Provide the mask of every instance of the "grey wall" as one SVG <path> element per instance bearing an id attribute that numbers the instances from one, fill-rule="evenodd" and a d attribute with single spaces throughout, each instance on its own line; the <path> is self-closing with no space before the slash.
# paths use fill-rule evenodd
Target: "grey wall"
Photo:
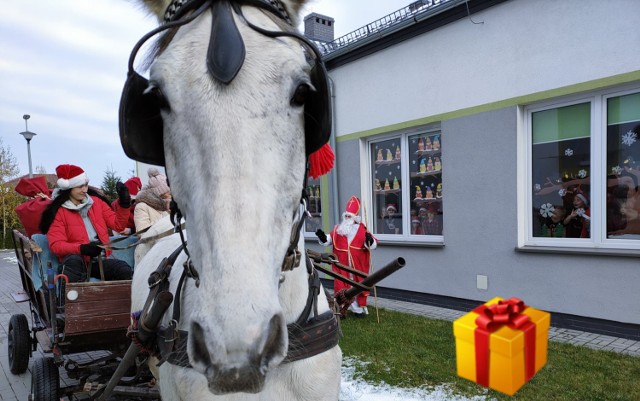
<path id="1" fill-rule="evenodd" d="M 383 287 L 485 301 L 495 296 L 506 297 L 516 296 L 543 310 L 640 324 L 640 301 L 637 295 L 640 282 L 640 265 L 636 258 L 607 256 L 525 253 L 517 251 L 516 146 L 516 107 L 511 107 L 442 122 L 443 159 L 448 161 L 443 171 L 443 181 L 446 187 L 444 204 L 444 248 L 438 248 L 381 244 L 374 252 L 374 266 L 381 267 L 396 257 L 404 257 L 408 265 L 381 283 Z M 358 139 L 339 143 L 338 149 L 339 185 L 341 210 L 351 194 L 358 194 L 360 187 Z M 488 275 L 488 290 L 479 290 L 476 286 L 477 274 Z"/>
<path id="2" fill-rule="evenodd" d="M 484 301 L 496 296 L 506 297 L 517 296 L 535 307 L 549 311 L 640 324 L 640 262 L 633 257 L 551 253 L 525 253 L 518 250 L 518 207 L 517 154 L 518 135 L 523 135 L 524 124 L 512 99 L 518 97 L 519 106 L 557 97 L 559 88 L 574 93 L 638 80 L 640 32 L 634 17 L 640 15 L 640 0 L 606 2 L 591 0 L 513 0 L 489 8 L 473 16 L 481 25 L 462 19 L 328 71 L 335 84 L 337 153 L 339 204 L 334 206 L 342 212 L 350 195 L 358 195 L 370 178 L 360 176 L 361 168 L 367 165 L 366 154 L 361 153 L 361 142 L 399 127 L 415 125 L 417 120 L 440 122 L 442 135 L 444 203 L 444 247 L 381 243 L 374 253 L 374 264 L 379 267 L 400 256 L 406 259 L 407 266 L 381 283 L 384 287 Z M 477 274 L 488 276 L 488 290 L 479 290 L 475 284 Z"/>

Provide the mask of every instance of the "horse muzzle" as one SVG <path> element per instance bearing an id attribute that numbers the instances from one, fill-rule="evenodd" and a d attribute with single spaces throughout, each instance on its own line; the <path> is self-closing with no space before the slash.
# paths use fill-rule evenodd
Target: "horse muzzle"
<path id="1" fill-rule="evenodd" d="M 192 366 L 206 376 L 209 390 L 216 395 L 239 392 L 252 393 L 259 393 L 263 388 L 267 372 L 271 367 L 276 366 L 286 357 L 288 342 L 288 335 L 282 314 L 275 314 L 268 322 L 264 331 L 251 342 L 246 341 L 247 347 L 240 347 L 236 344 L 233 348 L 223 343 L 222 339 L 203 327 L 196 321 L 192 321 L 189 333 L 189 353 Z"/>

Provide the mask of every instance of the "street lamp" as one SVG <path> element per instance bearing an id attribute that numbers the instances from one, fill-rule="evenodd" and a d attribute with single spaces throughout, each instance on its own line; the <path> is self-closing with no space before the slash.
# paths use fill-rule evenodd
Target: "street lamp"
<path id="1" fill-rule="evenodd" d="M 20 133 L 20 135 L 23 135 L 27 142 L 28 154 L 29 176 L 29 178 L 33 178 L 32 169 L 31 153 L 30 148 L 30 142 L 32 138 L 37 134 L 29 131 L 28 130 L 28 126 L 27 121 L 30 117 L 30 115 L 26 114 L 22 116 L 25 121 L 25 131 Z"/>

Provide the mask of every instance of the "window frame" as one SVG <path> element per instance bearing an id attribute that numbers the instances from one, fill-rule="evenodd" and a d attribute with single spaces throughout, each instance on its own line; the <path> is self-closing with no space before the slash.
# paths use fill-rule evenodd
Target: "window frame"
<path id="1" fill-rule="evenodd" d="M 380 243 L 440 247 L 444 246 L 444 234 L 445 226 L 444 209 L 442 215 L 443 235 L 411 235 L 411 219 L 410 215 L 411 205 L 410 193 L 412 187 L 408 184 L 411 180 L 408 162 L 409 158 L 409 137 L 420 134 L 429 134 L 440 133 L 441 150 L 446 140 L 441 125 L 437 123 L 397 131 L 393 131 L 382 134 L 361 139 L 360 143 L 361 167 L 360 176 L 364 178 L 361 182 L 361 191 L 363 195 L 364 211 L 368 214 L 368 223 L 363 213 L 362 223 L 370 224 L 373 230 L 373 219 L 371 214 L 373 210 L 374 182 L 372 175 L 373 170 L 371 149 L 372 144 L 392 139 L 399 138 L 401 145 L 401 180 L 402 210 L 407 212 L 402 215 L 402 234 L 393 234 L 373 233 Z M 443 151 L 442 170 L 446 169 L 446 158 Z M 445 198 L 443 194 L 443 205 Z M 446 189 L 442 192 L 446 193 Z"/>
<path id="2" fill-rule="evenodd" d="M 636 84 L 559 98 L 519 107 L 518 112 L 519 129 L 518 138 L 518 180 L 519 184 L 518 193 L 518 231 L 518 249 L 526 251 L 550 251 L 634 255 L 640 254 L 640 240 L 634 239 L 607 238 L 606 188 L 607 176 L 607 105 L 609 99 L 632 94 L 640 93 L 640 86 Z M 533 237 L 533 191 L 532 162 L 532 113 L 586 102 L 590 104 L 590 154 L 591 228 L 591 238 L 561 238 Z"/>

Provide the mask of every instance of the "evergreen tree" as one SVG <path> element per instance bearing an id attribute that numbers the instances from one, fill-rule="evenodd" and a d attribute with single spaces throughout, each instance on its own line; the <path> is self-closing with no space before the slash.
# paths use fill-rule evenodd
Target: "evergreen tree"
<path id="1" fill-rule="evenodd" d="M 118 196 L 117 197 L 116 185 L 118 181 L 121 181 L 121 177 L 117 176 L 115 171 L 111 168 L 106 171 L 103 179 L 102 186 L 102 190 L 107 198 L 111 201 L 115 200 Z"/>

